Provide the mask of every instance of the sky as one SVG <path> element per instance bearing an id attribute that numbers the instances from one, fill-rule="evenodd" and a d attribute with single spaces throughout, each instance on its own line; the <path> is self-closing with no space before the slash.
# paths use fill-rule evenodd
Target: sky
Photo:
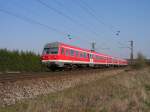
<path id="1" fill-rule="evenodd" d="M 130 44 L 129 41 L 132 40 L 134 41 L 134 53 L 135 57 L 138 52 L 142 53 L 148 58 L 150 58 L 150 0 L 0 0 L 0 48 L 6 48 L 12 50 L 25 50 L 31 51 L 42 54 L 41 53 L 45 44 L 48 43 L 57 41 L 80 47 L 82 48 L 91 49 L 91 43 L 94 42 L 96 43 L 96 51 L 123 58 L 129 58 L 130 54 L 130 49 L 128 48 Z M 70 40 L 67 36 L 69 34 L 73 38 Z M 119 35 L 116 35 L 117 31 L 120 31 Z"/>

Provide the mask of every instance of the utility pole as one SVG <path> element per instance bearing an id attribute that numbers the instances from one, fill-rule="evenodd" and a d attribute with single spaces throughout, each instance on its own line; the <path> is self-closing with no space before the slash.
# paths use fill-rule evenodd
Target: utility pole
<path id="1" fill-rule="evenodd" d="M 91 46 L 92 44 L 91 48 L 92 46 L 91 51 L 95 51 L 95 47 L 96 43 L 94 42 L 92 42 Z"/>
<path id="2" fill-rule="evenodd" d="M 130 58 L 130 64 L 133 64 L 133 60 L 134 56 L 133 55 L 133 40 L 129 41 L 130 43 L 130 51 L 131 49 Z"/>

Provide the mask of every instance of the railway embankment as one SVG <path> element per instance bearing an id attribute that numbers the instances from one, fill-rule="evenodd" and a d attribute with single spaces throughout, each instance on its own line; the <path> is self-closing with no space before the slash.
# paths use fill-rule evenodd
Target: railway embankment
<path id="1" fill-rule="evenodd" d="M 123 70 L 100 72 L 95 72 L 87 74 L 83 73 L 83 77 L 80 73 L 80 75 L 73 76 L 71 75 L 72 78 L 68 78 L 68 82 L 71 81 L 75 81 L 76 79 L 76 84 L 72 82 L 72 86 L 67 86 L 65 90 L 65 86 L 62 90 L 61 92 L 56 86 L 55 91 L 56 92 L 51 92 L 47 94 L 37 96 L 37 97 L 30 99 L 22 100 L 13 105 L 2 107 L 0 107 L 0 111 L 5 112 L 44 112 L 98 112 L 149 112 L 150 108 L 150 69 L 148 68 L 145 68 L 137 70 L 135 69 L 129 70 Z M 65 81 L 63 80 L 59 82 L 57 86 L 59 86 Z M 49 84 L 50 80 L 47 79 Z M 45 88 L 46 90 L 50 87 L 48 86 L 49 87 Z M 54 82 L 54 79 L 51 81 Z M 41 87 L 41 85 L 37 87 Z M 36 83 L 38 82 L 33 82 Z"/>
<path id="2" fill-rule="evenodd" d="M 117 75 L 124 71 L 124 69 L 108 70 L 100 70 L 97 69 L 93 70 L 89 70 L 64 72 L 59 73 L 48 73 L 44 74 L 43 76 L 38 74 L 35 78 L 36 74 L 34 74 L 34 77 L 27 77 L 24 80 L 23 78 L 19 79 L 20 76 L 11 77 L 11 78 L 15 78 L 18 80 L 13 80 L 11 79 L 10 81 L 8 80 L 1 82 L 0 83 L 0 105 L 3 106 L 15 104 L 17 102 L 21 100 L 27 99 L 34 98 L 40 95 L 45 95 L 51 93 L 53 93 L 64 90 L 65 89 L 77 86 L 77 85 L 89 83 L 96 80 L 105 78 Z M 17 74 L 20 75 L 22 74 Z M 47 77 L 46 75 L 47 74 Z"/>

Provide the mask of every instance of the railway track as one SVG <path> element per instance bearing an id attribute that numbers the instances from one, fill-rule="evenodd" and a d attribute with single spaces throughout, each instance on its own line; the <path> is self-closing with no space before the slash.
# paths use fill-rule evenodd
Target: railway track
<path id="1" fill-rule="evenodd" d="M 0 74 L 0 83 L 14 82 L 17 81 L 26 80 L 30 80 L 40 78 L 46 78 L 57 79 L 65 76 L 74 75 L 86 75 L 88 72 L 88 74 L 90 73 L 103 72 L 107 70 L 108 71 L 116 69 L 124 69 L 122 68 L 105 68 L 101 69 L 78 69 L 69 71 L 65 71 L 49 72 L 39 72 L 35 73 L 37 72 L 31 73 L 17 73 L 9 74 L 11 73 L 7 74 Z"/>
<path id="2" fill-rule="evenodd" d="M 9 105 L 14 104 L 18 101 L 22 99 L 34 98 L 35 97 L 38 95 L 48 94 L 54 92 L 61 91 L 68 88 L 76 86 L 82 84 L 90 83 L 91 82 L 99 79 L 104 80 L 106 80 L 110 78 L 110 77 L 114 77 L 117 75 L 121 75 L 121 73 L 127 68 L 117 68 L 116 70 L 113 68 L 109 68 L 111 69 L 87 69 L 77 70 L 65 71 L 51 72 L 31 73 L 10 74 L 1 74 L 0 77 L 0 101 L 0 105 Z"/>

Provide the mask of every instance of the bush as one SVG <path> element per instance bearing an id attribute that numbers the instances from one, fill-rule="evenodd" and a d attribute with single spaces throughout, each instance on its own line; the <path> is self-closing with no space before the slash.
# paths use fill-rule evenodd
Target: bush
<path id="1" fill-rule="evenodd" d="M 29 51 L 20 51 L 16 50 L 12 51 L 5 49 L 0 49 L 0 71 L 31 71 L 36 72 L 34 71 L 39 71 L 43 70 L 43 69 L 40 59 L 40 55 L 34 53 Z"/>
<path id="2" fill-rule="evenodd" d="M 146 58 L 142 53 L 138 53 L 137 58 L 135 61 L 134 66 L 133 64 L 133 68 L 137 69 L 141 69 L 146 67 L 147 63 L 146 65 Z"/>

